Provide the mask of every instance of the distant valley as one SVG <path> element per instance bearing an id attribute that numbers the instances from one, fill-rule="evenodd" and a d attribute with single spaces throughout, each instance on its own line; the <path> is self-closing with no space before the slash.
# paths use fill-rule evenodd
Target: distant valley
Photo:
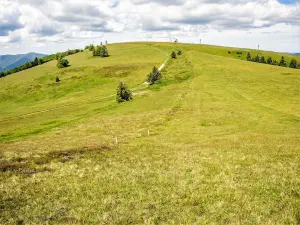
<path id="1" fill-rule="evenodd" d="M 27 62 L 33 61 L 35 57 L 40 58 L 41 58 L 47 55 L 44 54 L 36 53 L 27 53 L 27 54 L 9 55 L 0 55 L 0 71 L 5 71 L 22 65 Z"/>

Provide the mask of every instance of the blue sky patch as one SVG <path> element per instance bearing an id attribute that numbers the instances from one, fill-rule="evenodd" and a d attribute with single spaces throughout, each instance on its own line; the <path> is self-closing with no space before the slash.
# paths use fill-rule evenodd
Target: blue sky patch
<path id="1" fill-rule="evenodd" d="M 112 6 L 112 8 L 116 8 L 120 3 L 120 0 L 116 0 Z"/>
<path id="2" fill-rule="evenodd" d="M 279 3 L 288 5 L 292 4 L 296 4 L 296 0 L 277 0 Z"/>

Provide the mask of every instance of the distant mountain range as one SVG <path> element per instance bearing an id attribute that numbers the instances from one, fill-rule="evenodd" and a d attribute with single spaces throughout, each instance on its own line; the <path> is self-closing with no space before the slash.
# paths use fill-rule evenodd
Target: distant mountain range
<path id="1" fill-rule="evenodd" d="M 300 53 L 291 53 L 295 55 L 300 56 Z"/>
<path id="2" fill-rule="evenodd" d="M 47 55 L 44 54 L 36 53 L 31 52 L 33 53 L 22 54 L 14 55 L 0 55 L 0 71 L 4 71 L 15 68 L 24 64 L 27 62 L 33 61 L 35 57 L 40 58 L 41 58 Z"/>

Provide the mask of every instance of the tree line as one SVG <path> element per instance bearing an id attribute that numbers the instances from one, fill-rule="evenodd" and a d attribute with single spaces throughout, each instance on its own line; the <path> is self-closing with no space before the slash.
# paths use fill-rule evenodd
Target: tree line
<path id="1" fill-rule="evenodd" d="M 267 59 L 263 56 L 259 57 L 257 54 L 256 56 L 252 58 L 250 52 L 248 52 L 246 57 L 247 61 L 250 61 L 259 63 L 263 63 L 267 64 L 280 66 L 285 67 L 293 68 L 297 69 L 296 68 L 300 69 L 300 62 L 299 65 L 295 59 L 292 59 L 289 64 L 286 61 L 283 55 L 278 63 L 277 61 L 272 59 L 273 58 L 269 56 Z"/>
<path id="2" fill-rule="evenodd" d="M 82 51 L 83 50 L 77 49 L 73 50 L 69 50 L 64 52 L 60 52 L 39 58 L 36 57 L 32 62 L 27 62 L 24 64 L 18 67 L 8 70 L 4 72 L 0 72 L 0 78 L 4 77 L 8 75 L 22 71 L 36 66 L 41 65 L 50 61 L 54 60 L 58 60 L 70 55 L 75 54 Z"/>

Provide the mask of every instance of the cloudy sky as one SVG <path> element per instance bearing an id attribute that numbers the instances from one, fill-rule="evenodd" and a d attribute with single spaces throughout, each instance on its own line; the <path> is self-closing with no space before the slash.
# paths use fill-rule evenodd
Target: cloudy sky
<path id="1" fill-rule="evenodd" d="M 181 42 L 199 43 L 202 38 L 202 43 L 207 44 L 254 48 L 259 44 L 261 49 L 285 52 L 300 52 L 300 0 L 0 0 L 0 54 L 11 54 L 31 52 L 50 53 L 76 48 L 81 48 L 90 43 L 98 44 L 102 41 L 108 40 L 109 43 L 131 41 L 168 41 L 170 36 L 177 39 Z"/>

